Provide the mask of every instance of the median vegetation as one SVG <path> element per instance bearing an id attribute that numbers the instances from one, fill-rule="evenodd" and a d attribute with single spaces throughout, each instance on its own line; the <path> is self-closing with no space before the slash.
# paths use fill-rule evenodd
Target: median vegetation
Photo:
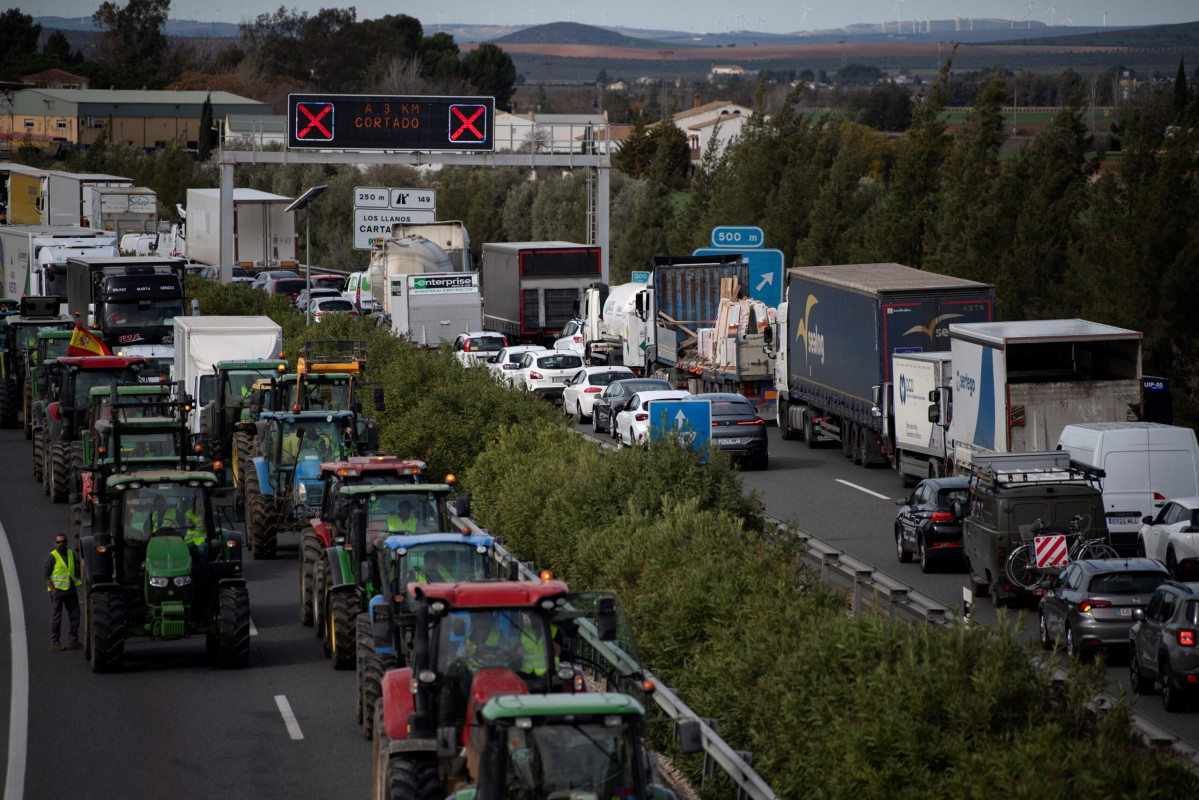
<path id="1" fill-rule="evenodd" d="M 1129 727 L 1130 706 L 1122 701 L 1097 717 L 1086 702 L 1105 685 L 1101 664 L 1068 665 L 1068 680 L 1056 682 L 1030 663 L 1030 646 L 1019 641 L 1012 623 L 990 632 L 893 623 L 882 613 L 853 618 L 846 595 L 828 588 L 802 562 L 798 546 L 764 519 L 758 497 L 744 495 L 737 473 L 718 452 L 705 464 L 678 447 L 663 443 L 613 454 L 571 431 L 555 409 L 532 397 L 498 386 L 481 370 L 463 370 L 449 353 L 421 351 L 369 324 L 334 319 L 306 330 L 298 313 L 245 288 L 187 284 L 205 313 L 269 313 L 284 325 L 288 354 L 295 354 L 303 337 L 367 339 L 369 378 L 384 385 L 388 410 L 378 415 L 383 449 L 427 461 L 431 478 L 453 471 L 471 494 L 475 516 L 520 557 L 552 570 L 576 589 L 616 589 L 635 626 L 643 661 L 699 714 L 718 719 L 718 732 L 735 748 L 752 752 L 754 766 L 780 797 L 865 798 L 1177 797 L 1199 795 L 1199 782 L 1183 763 L 1143 747 Z M 704 797 L 733 797 L 731 786 L 719 777 L 706 783 Z M 699 759 L 680 760 L 696 787 L 702 783 Z"/>

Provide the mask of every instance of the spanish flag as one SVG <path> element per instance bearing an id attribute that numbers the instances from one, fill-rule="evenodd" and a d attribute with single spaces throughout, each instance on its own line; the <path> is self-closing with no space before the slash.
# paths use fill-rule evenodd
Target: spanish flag
<path id="1" fill-rule="evenodd" d="M 75 328 L 68 347 L 67 356 L 110 356 L 112 351 L 92 332 L 85 329 L 82 324 L 81 320 L 77 319 Z"/>

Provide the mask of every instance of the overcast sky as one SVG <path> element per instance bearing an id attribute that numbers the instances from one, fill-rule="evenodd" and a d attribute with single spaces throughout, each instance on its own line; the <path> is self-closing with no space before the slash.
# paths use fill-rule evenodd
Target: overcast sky
<path id="1" fill-rule="evenodd" d="M 481 24 L 524 25 L 571 21 L 602 26 L 676 30 L 706 33 L 746 30 L 784 33 L 842 27 L 853 24 L 900 20 L 984 17 L 1025 21 L 1030 17 L 1045 24 L 1102 25 L 1105 15 L 1108 27 L 1199 21 L 1199 3 L 1194 0 L 1111 0 L 989 0 L 859 0 L 850 3 L 831 0 L 762 0 L 758 2 L 730 2 L 726 0 L 689 0 L 685 3 L 651 3 L 647 6 L 642 0 L 603 0 L 596 2 L 533 0 L 501 3 L 494 0 L 454 0 L 438 11 L 428 3 L 363 1 L 355 3 L 359 19 L 402 13 L 419 18 L 427 31 L 441 24 Z M 284 7 L 313 13 L 322 8 L 346 6 L 322 0 L 172 0 L 169 17 L 180 20 L 239 22 Z M 100 5 L 92 0 L 23 0 L 18 7 L 35 16 L 87 17 Z M 115 0 L 122 7 L 128 0 Z"/>

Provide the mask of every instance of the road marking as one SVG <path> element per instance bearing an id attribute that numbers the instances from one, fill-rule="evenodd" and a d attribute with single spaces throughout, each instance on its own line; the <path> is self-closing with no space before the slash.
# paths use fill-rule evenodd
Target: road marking
<path id="1" fill-rule="evenodd" d="M 283 695 L 278 695 L 274 698 L 283 718 L 291 739 L 296 740 L 301 740 L 304 738 L 297 720 L 285 696 Z"/>
<path id="2" fill-rule="evenodd" d="M 27 756 L 29 676 L 27 638 L 23 606 L 14 559 L 5 529 L 0 524 L 0 561 L 6 586 L 10 612 L 12 655 L 12 677 L 8 742 L 8 759 L 4 798 L 23 798 Z"/>
<path id="3" fill-rule="evenodd" d="M 258 631 L 251 618 L 250 621 L 250 636 L 254 636 L 258 635 Z"/>
<path id="4" fill-rule="evenodd" d="M 837 482 L 849 487 L 868 494 L 880 499 L 887 500 L 891 499 L 889 496 L 878 493 L 862 486 L 840 479 L 835 479 Z"/>

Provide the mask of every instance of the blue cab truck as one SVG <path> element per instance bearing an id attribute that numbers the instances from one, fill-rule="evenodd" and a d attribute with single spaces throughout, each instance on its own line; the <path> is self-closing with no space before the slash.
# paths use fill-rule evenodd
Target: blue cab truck
<path id="1" fill-rule="evenodd" d="M 771 337 L 776 351 L 775 382 L 778 393 L 776 420 L 783 439 L 803 438 L 810 448 L 838 442 L 846 456 L 865 466 L 894 464 L 892 355 L 898 353 L 945 351 L 950 350 L 949 323 L 993 321 L 995 290 L 991 285 L 928 272 L 893 263 L 803 267 L 788 269 L 785 295 Z"/>

